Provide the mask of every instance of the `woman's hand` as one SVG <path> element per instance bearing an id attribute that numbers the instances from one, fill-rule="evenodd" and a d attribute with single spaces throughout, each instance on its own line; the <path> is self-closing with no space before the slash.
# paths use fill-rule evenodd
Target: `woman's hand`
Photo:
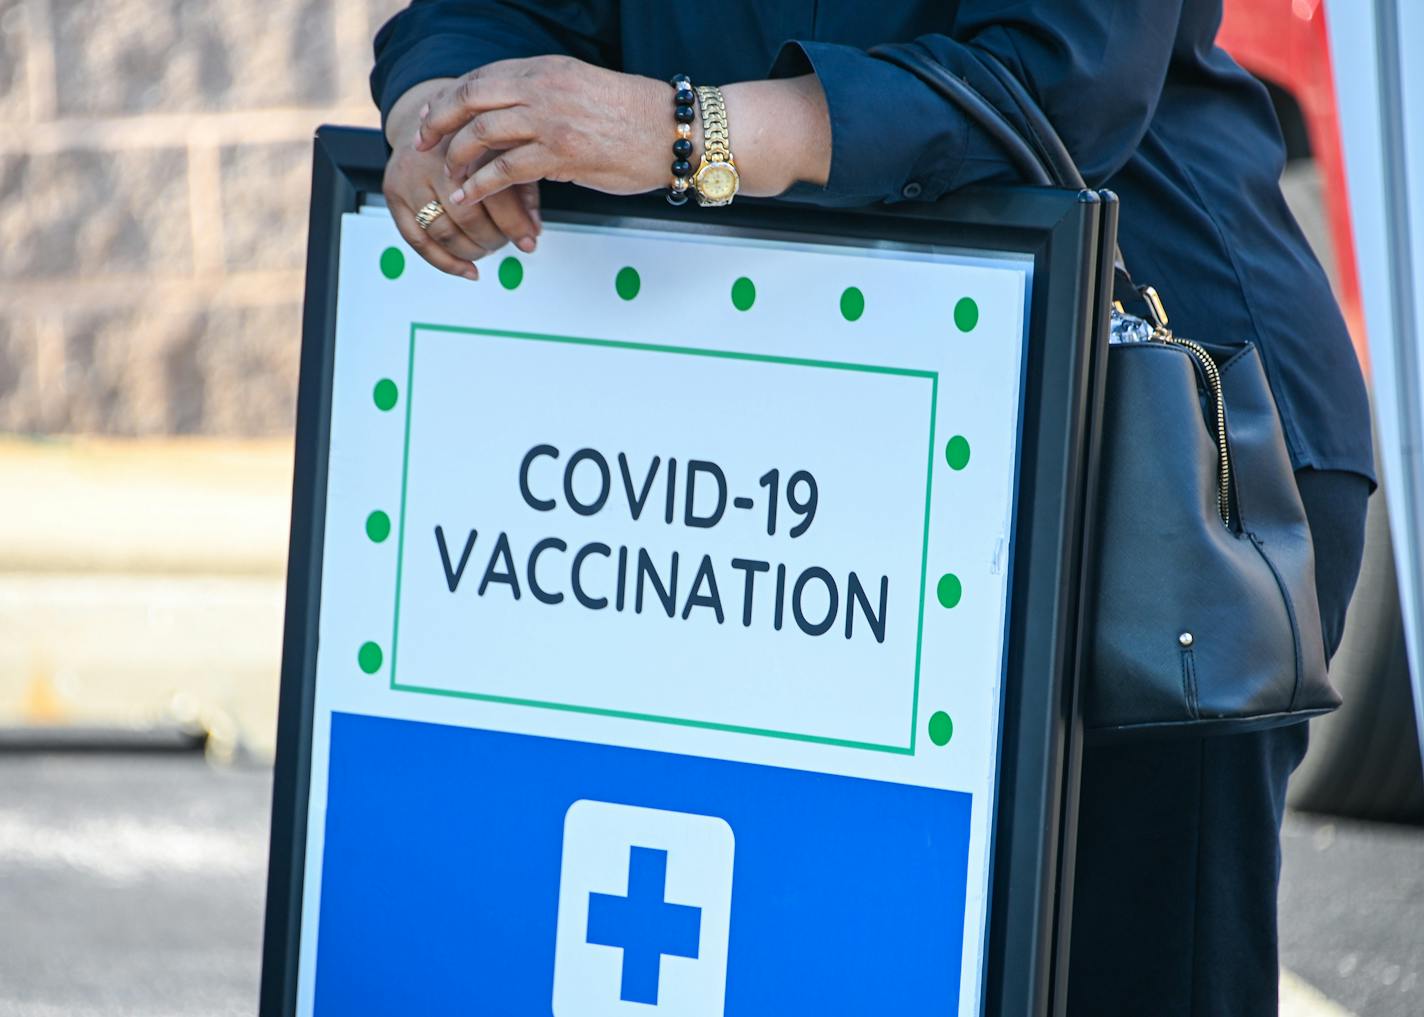
<path id="1" fill-rule="evenodd" d="M 393 149 L 384 177 L 383 190 L 397 227 L 409 245 L 438 269 L 473 280 L 479 277 L 474 262 L 511 240 L 526 253 L 533 251 L 540 229 L 537 185 L 530 183 L 506 190 L 479 204 L 453 205 L 445 197 L 455 183 L 447 174 L 447 145 L 442 143 L 422 152 L 413 146 L 421 107 L 446 90 L 456 79 L 438 79 L 414 87 L 396 104 L 387 120 L 387 135 Z M 422 231 L 415 212 L 432 200 L 441 201 L 447 211 Z M 496 154 L 490 151 L 461 168 L 461 178 Z"/>
<path id="2" fill-rule="evenodd" d="M 609 71 L 563 55 L 494 62 L 465 75 L 435 98 L 419 124 L 415 152 L 438 153 L 444 145 L 444 164 L 454 185 L 445 199 L 447 209 L 487 202 L 511 187 L 544 179 L 566 181 L 614 194 L 639 193 L 666 185 L 671 177 L 673 126 L 670 86 L 655 79 Z"/>

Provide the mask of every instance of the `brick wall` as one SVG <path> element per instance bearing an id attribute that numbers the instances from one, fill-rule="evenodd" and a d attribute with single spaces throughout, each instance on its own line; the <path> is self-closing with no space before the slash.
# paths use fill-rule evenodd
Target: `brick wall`
<path id="1" fill-rule="evenodd" d="M 273 435 L 292 427 L 311 136 L 319 123 L 376 124 L 366 85 L 371 37 L 402 0 L 0 0 L 0 431 L 46 433 Z"/>

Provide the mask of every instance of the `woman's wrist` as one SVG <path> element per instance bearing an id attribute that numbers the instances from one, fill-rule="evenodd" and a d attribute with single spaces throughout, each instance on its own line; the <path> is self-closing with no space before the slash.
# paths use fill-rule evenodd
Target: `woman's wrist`
<path id="1" fill-rule="evenodd" d="M 452 78 L 435 78 L 420 82 L 410 87 L 392 106 L 386 118 L 385 133 L 387 142 L 392 148 L 411 143 L 415 137 L 422 110 L 433 97 L 440 94 L 458 79 Z"/>
<path id="2" fill-rule="evenodd" d="M 830 173 L 831 139 L 828 109 L 818 78 L 811 74 L 795 78 L 744 82 L 723 86 L 731 144 L 741 182 L 740 193 L 752 196 L 774 196 L 801 182 L 824 186 Z"/>
<path id="3" fill-rule="evenodd" d="M 824 187 L 829 173 L 831 148 L 829 116 L 819 80 L 813 74 L 796 78 L 736 83 L 720 87 L 727 110 L 731 148 L 740 178 L 740 194 L 760 197 L 777 196 L 801 181 Z M 658 83 L 661 95 L 655 98 L 650 137 L 643 147 L 661 158 L 639 160 L 657 165 L 649 190 L 666 188 L 672 182 L 670 144 L 677 134 L 672 89 L 665 83 Z M 689 157 L 694 173 L 702 161 L 704 142 L 700 105 L 694 103 L 695 116 L 690 140 L 694 149 Z"/>

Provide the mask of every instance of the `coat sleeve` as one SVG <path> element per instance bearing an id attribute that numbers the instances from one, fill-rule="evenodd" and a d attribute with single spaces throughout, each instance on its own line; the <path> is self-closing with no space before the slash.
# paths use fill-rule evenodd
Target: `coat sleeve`
<path id="1" fill-rule="evenodd" d="M 375 62 L 370 77 L 370 90 L 384 121 L 393 105 L 413 85 L 434 78 L 459 76 L 475 68 L 498 60 L 555 54 L 567 55 L 605 66 L 615 65 L 617 30 L 617 0 L 415 0 L 379 29 L 374 41 Z"/>
<path id="2" fill-rule="evenodd" d="M 1014 72 L 1042 107 L 1090 184 L 1100 184 L 1125 164 L 1142 139 L 1155 112 L 1172 52 L 1183 0 L 963 0 L 951 33 L 926 35 L 918 39 L 949 72 L 961 76 L 1001 109 L 1014 108 L 976 58 L 976 51 L 992 54 Z M 784 44 L 771 71 L 773 77 L 817 73 L 826 94 L 832 129 L 832 162 L 827 186 L 798 185 L 787 197 L 829 204 L 856 204 L 905 198 L 933 200 L 948 191 L 979 182 L 1011 182 L 1017 178 L 1012 166 L 988 136 L 911 74 L 854 47 L 826 42 L 794 41 Z"/>

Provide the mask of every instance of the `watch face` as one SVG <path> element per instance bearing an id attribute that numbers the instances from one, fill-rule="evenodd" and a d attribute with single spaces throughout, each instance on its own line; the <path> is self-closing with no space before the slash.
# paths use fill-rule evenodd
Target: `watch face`
<path id="1" fill-rule="evenodd" d="M 737 173 L 731 165 L 724 163 L 711 163 L 698 174 L 697 181 L 698 190 L 704 199 L 711 201 L 721 201 L 728 200 L 736 193 L 738 181 Z"/>

